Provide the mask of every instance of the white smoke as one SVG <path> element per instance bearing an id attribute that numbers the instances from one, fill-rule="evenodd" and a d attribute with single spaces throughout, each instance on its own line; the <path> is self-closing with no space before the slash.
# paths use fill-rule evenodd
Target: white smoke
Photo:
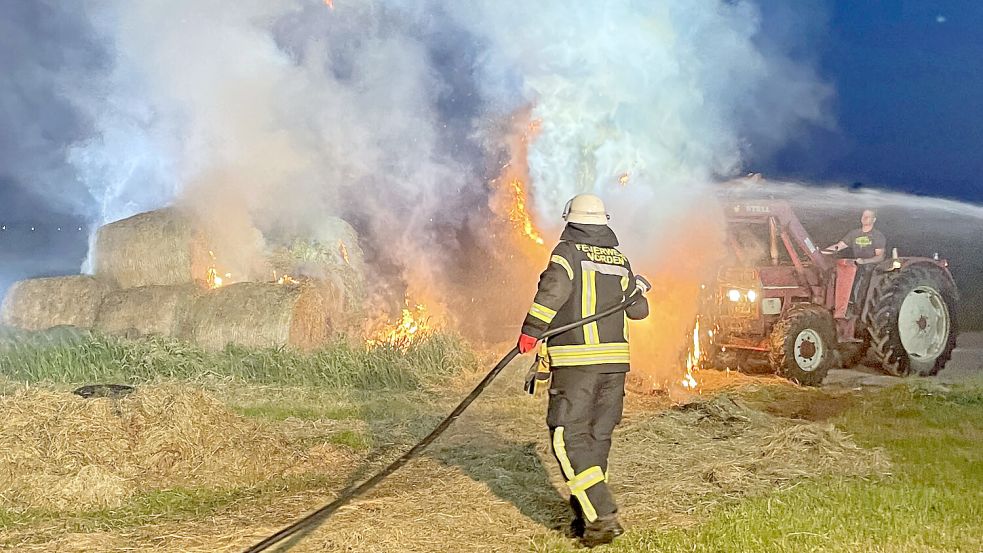
<path id="1" fill-rule="evenodd" d="M 433 106 L 441 89 L 422 40 L 412 35 L 418 15 L 406 10 L 388 10 L 383 2 L 356 2 L 336 11 L 315 0 L 277 2 L 197 0 L 134 2 L 92 2 L 89 11 L 116 54 L 111 78 L 78 96 L 76 102 L 97 124 L 97 134 L 71 149 L 70 160 L 96 200 L 100 224 L 155 207 L 180 197 L 231 236 L 249 236 L 251 225 L 302 230 L 317 226 L 322 217 L 352 210 L 365 216 L 370 227 L 385 228 L 392 250 L 419 250 L 429 243 L 424 228 L 437 207 L 439 191 L 468 176 L 465 170 L 444 156 L 437 145 L 440 126 Z"/>
<path id="2" fill-rule="evenodd" d="M 540 214 L 551 219 L 570 196 L 583 191 L 616 196 L 620 178 L 627 174 L 629 188 L 652 188 L 657 194 L 629 193 L 636 207 L 640 195 L 646 208 L 674 207 L 693 195 L 693 187 L 740 172 L 747 152 L 768 153 L 805 124 L 828 124 L 826 105 L 832 90 L 807 66 L 796 65 L 780 51 L 762 47 L 765 32 L 756 5 L 750 1 L 688 0 L 581 2 L 551 0 L 527 3 L 474 1 L 456 4 L 458 17 L 489 43 L 485 66 L 485 94 L 504 98 L 517 93 L 534 106 L 533 118 L 541 121 L 541 131 L 529 152 L 529 166 Z"/>
<path id="3" fill-rule="evenodd" d="M 476 255 L 466 247 L 495 249 L 489 237 L 488 182 L 496 176 L 505 142 L 501 130 L 516 113 L 532 105 L 532 117 L 542 125 L 527 154 L 537 222 L 555 221 L 568 196 L 585 190 L 603 194 L 616 209 L 615 228 L 651 253 L 659 250 L 660 226 L 672 223 L 668 213 L 700 202 L 700 185 L 741 172 L 747 154 L 772 151 L 802 125 L 826 123 L 825 104 L 831 93 L 810 68 L 794 64 L 776 47 L 763 48 L 761 21 L 754 2 L 710 0 L 563 2 L 337 0 L 332 9 L 321 0 L 179 0 L 165 1 L 87 0 L 84 11 L 112 56 L 108 74 L 67 95 L 95 128 L 90 137 L 69 148 L 68 159 L 94 199 L 94 222 L 104 223 L 180 199 L 217 225 L 216 250 L 226 245 L 245 266 L 261 252 L 256 229 L 312 232 L 326 215 L 343 215 L 360 229 L 375 260 L 394 267 L 408 283 L 444 289 L 456 257 Z M 475 266 L 471 270 L 487 280 L 487 270 Z"/>

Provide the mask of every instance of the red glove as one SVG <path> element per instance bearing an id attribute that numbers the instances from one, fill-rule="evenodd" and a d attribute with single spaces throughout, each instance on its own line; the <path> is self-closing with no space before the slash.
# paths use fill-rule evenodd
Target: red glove
<path id="1" fill-rule="evenodd" d="M 519 337 L 517 346 L 520 353 L 524 354 L 528 352 L 533 350 L 536 346 L 538 339 L 523 333 Z"/>

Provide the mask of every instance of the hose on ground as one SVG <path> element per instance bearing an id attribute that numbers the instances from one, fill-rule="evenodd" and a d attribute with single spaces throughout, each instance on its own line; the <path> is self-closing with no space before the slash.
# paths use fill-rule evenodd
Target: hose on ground
<path id="1" fill-rule="evenodd" d="M 385 468 L 358 486 L 349 490 L 330 503 L 311 513 L 302 519 L 278 531 L 247 549 L 244 553 L 259 553 L 288 538 L 301 536 L 320 526 L 335 512 L 341 507 L 370 490 L 409 461 L 416 457 L 449 427 L 519 353 L 518 348 L 514 347 L 499 361 L 447 417 L 441 421 L 433 431 Z M 625 310 L 641 298 L 644 291 L 650 287 L 642 278 L 634 292 L 622 302 L 583 319 L 549 330 L 542 336 L 543 340 Z"/>

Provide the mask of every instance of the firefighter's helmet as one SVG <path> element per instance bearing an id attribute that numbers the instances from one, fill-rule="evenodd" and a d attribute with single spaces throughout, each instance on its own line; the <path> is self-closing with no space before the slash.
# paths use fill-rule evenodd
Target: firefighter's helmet
<path id="1" fill-rule="evenodd" d="M 564 209 L 563 218 L 566 222 L 573 223 L 603 225 L 608 223 L 609 216 L 606 212 L 603 201 L 598 196 L 591 194 L 579 194 L 568 201 Z"/>

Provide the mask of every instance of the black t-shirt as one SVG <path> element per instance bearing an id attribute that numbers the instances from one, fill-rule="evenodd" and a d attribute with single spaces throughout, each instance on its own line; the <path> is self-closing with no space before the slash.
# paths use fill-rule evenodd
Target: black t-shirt
<path id="1" fill-rule="evenodd" d="M 879 249 L 883 250 L 886 246 L 886 238 L 879 230 L 873 229 L 869 232 L 865 232 L 861 229 L 855 229 L 847 234 L 842 240 L 847 246 L 852 248 L 852 258 L 868 259 L 876 256 L 875 250 Z"/>

